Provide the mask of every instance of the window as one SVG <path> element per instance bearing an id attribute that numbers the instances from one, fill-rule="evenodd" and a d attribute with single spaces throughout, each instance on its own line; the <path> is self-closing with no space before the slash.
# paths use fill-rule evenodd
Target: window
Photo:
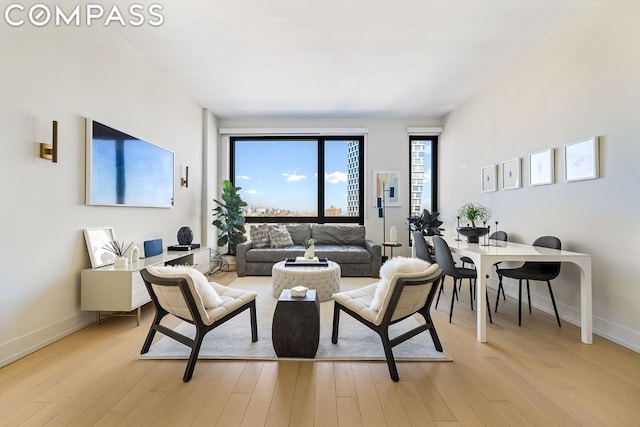
<path id="1" fill-rule="evenodd" d="M 432 212 L 437 212 L 437 136 L 424 136 L 410 135 L 410 186 L 411 190 L 410 203 L 410 211 L 409 215 L 420 215 L 425 208 Z"/>
<path id="2" fill-rule="evenodd" d="M 364 136 L 331 136 L 323 137 L 297 136 L 271 136 L 267 137 L 231 137 L 231 178 L 235 185 L 242 188 L 241 195 L 248 205 L 245 210 L 246 222 L 282 222 L 285 217 L 291 222 L 344 223 L 364 224 L 364 160 Z"/>

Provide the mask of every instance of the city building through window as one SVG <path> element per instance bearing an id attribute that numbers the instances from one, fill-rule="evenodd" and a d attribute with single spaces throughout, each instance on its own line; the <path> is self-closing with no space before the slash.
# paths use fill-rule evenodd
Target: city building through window
<path id="1" fill-rule="evenodd" d="M 425 208 L 432 212 L 437 212 L 437 136 L 424 136 L 410 135 L 410 211 L 409 216 L 420 215 Z"/>
<path id="2" fill-rule="evenodd" d="M 244 215 L 247 222 L 285 222 L 340 223 L 364 224 L 364 175 L 363 170 L 364 136 L 333 136 L 285 136 L 231 137 L 231 175 L 234 185 L 242 188 L 240 194 L 247 205 Z"/>

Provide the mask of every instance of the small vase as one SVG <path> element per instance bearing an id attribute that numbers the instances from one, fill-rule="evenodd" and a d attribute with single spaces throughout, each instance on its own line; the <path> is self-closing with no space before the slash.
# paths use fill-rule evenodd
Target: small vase
<path id="1" fill-rule="evenodd" d="M 127 267 L 128 265 L 128 259 L 125 257 L 116 257 L 114 262 L 114 266 L 117 267 Z"/>
<path id="2" fill-rule="evenodd" d="M 304 255 L 306 259 L 313 259 L 315 255 L 315 247 L 314 245 L 310 245 L 305 251 L 305 253 Z"/>
<path id="3" fill-rule="evenodd" d="M 389 241 L 394 243 L 397 242 L 397 230 L 396 226 L 392 226 L 390 227 L 389 236 Z"/>

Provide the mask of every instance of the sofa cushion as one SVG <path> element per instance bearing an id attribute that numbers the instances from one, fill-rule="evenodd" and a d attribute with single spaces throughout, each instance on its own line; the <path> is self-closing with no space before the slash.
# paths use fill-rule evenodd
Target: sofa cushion
<path id="1" fill-rule="evenodd" d="M 296 245 L 283 248 L 263 248 L 258 250 L 252 249 L 246 252 L 245 258 L 247 263 L 274 263 L 285 260 L 285 258 L 293 258 L 303 255 L 305 248 L 301 245 Z"/>
<path id="2" fill-rule="evenodd" d="M 308 224 L 291 224 L 286 226 L 292 239 L 294 245 L 303 245 L 305 240 L 311 238 L 311 226 Z"/>
<path id="3" fill-rule="evenodd" d="M 261 224 L 257 225 L 251 225 L 250 230 L 250 239 L 253 243 L 253 247 L 257 248 L 261 248 L 270 247 L 270 242 L 268 226 L 267 224 Z"/>
<path id="4" fill-rule="evenodd" d="M 371 255 L 363 246 L 338 245 L 319 245 L 315 244 L 315 256 L 322 258 L 326 258 L 339 264 L 369 264 L 373 261 Z"/>
<path id="5" fill-rule="evenodd" d="M 317 224 L 312 227 L 312 236 L 316 241 L 315 245 L 327 244 L 350 245 L 355 245 L 360 246 L 364 245 L 365 237 L 365 227 L 360 225 L 353 226 L 347 225 L 321 224 Z"/>
<path id="6" fill-rule="evenodd" d="M 277 225 L 269 225 L 268 230 L 271 248 L 282 248 L 286 247 L 293 246 L 293 242 L 289 233 L 289 232 L 285 226 Z"/>

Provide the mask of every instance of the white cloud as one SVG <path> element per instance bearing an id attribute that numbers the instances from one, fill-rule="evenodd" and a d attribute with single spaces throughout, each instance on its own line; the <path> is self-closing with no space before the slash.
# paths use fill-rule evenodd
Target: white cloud
<path id="1" fill-rule="evenodd" d="M 338 171 L 336 171 L 331 173 L 325 174 L 325 181 L 330 183 L 333 184 L 337 184 L 341 182 L 347 182 L 348 176 L 348 174 L 344 172 Z"/>
<path id="2" fill-rule="evenodd" d="M 258 194 L 257 190 L 253 189 L 247 189 L 249 190 L 244 190 L 245 193 L 252 195 L 256 195 Z"/>
<path id="3" fill-rule="evenodd" d="M 242 175 L 237 176 L 238 179 L 248 180 L 250 180 L 252 179 L 248 176 Z"/>
<path id="4" fill-rule="evenodd" d="M 288 182 L 298 182 L 306 179 L 308 178 L 304 175 L 300 175 L 295 172 L 291 173 L 282 173 L 282 176 L 284 176 Z"/>

